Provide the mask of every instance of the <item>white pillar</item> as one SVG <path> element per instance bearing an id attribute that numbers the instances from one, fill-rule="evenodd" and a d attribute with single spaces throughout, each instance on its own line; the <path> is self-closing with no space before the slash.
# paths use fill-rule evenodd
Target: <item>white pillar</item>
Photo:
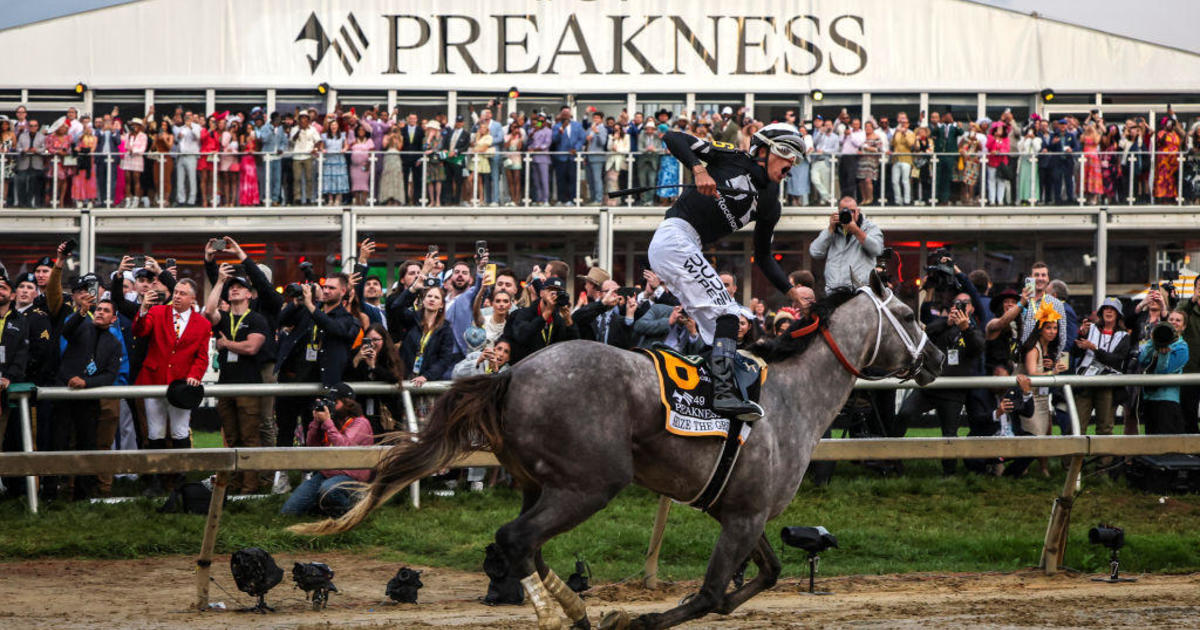
<path id="1" fill-rule="evenodd" d="M 865 122 L 867 120 L 871 117 L 871 94 L 868 92 L 864 92 L 861 97 L 861 105 L 862 107 L 861 120 Z"/>
<path id="2" fill-rule="evenodd" d="M 801 96 L 801 119 L 811 121 L 813 120 L 813 102 L 811 96 L 807 94 Z"/>
<path id="3" fill-rule="evenodd" d="M 268 88 L 266 96 L 265 112 L 264 112 L 268 120 L 272 112 L 276 111 L 277 95 L 275 88 Z"/>
<path id="4" fill-rule="evenodd" d="M 83 99 L 82 113 L 86 113 L 93 116 L 96 114 L 92 111 L 94 104 L 94 90 L 89 89 L 84 92 Z"/>
<path id="5" fill-rule="evenodd" d="M 357 257 L 356 238 L 356 218 L 352 208 L 347 206 L 342 209 L 341 222 L 341 253 L 344 270 L 346 267 L 345 263 L 352 257 Z"/>
<path id="6" fill-rule="evenodd" d="M 1100 304 L 1106 297 L 1107 287 L 1106 271 L 1107 267 L 1107 230 L 1108 208 L 1101 208 L 1096 214 L 1096 231 L 1095 238 L 1096 256 L 1093 267 L 1094 273 L 1094 287 L 1093 306 L 1098 309 Z"/>
<path id="7" fill-rule="evenodd" d="M 79 247 L 78 253 L 80 266 L 79 273 L 84 274 L 94 271 L 95 265 L 94 261 L 96 249 L 95 228 L 95 221 L 90 209 L 79 210 L 79 233 L 78 237 Z"/>
<path id="8" fill-rule="evenodd" d="M 755 101 L 754 93 L 750 92 L 746 92 L 744 96 L 744 102 L 743 104 L 746 109 L 746 115 L 752 118 L 753 116 Z"/>
<path id="9" fill-rule="evenodd" d="M 144 105 L 143 112 L 148 112 L 154 103 L 154 89 L 145 89 L 144 94 Z M 163 115 L 171 116 L 171 112 L 168 112 Z"/>
<path id="10" fill-rule="evenodd" d="M 397 96 L 397 92 L 394 88 L 387 91 L 387 96 L 386 105 L 389 116 L 396 106 Z M 452 114 L 448 115 L 448 120 L 452 123 L 454 119 Z"/>
<path id="11" fill-rule="evenodd" d="M 983 92 L 977 93 L 976 121 L 985 117 L 986 115 L 987 94 Z"/>
<path id="12" fill-rule="evenodd" d="M 448 92 L 447 99 L 447 119 L 452 125 L 456 119 L 457 113 L 457 91 L 452 90 Z M 389 109 L 394 109 L 395 106 L 392 101 L 389 101 Z"/>
<path id="13" fill-rule="evenodd" d="M 637 109 L 637 93 L 631 92 L 627 93 L 626 106 L 626 110 L 631 121 Z"/>
<path id="14" fill-rule="evenodd" d="M 215 113 L 215 89 L 211 88 L 205 89 L 205 117 L 206 117 Z"/>
<path id="15" fill-rule="evenodd" d="M 517 112 L 519 97 L 517 98 L 507 99 L 507 111 L 506 113 L 508 117 Z M 505 125 L 506 131 L 508 125 L 506 119 Z"/>
<path id="16" fill-rule="evenodd" d="M 695 93 L 690 92 L 685 95 L 685 110 L 684 115 L 690 118 L 696 107 Z"/>
<path id="17" fill-rule="evenodd" d="M 325 114 L 334 111 L 337 103 L 337 90 L 333 88 L 329 88 L 326 93 L 325 106 Z"/>
<path id="18" fill-rule="evenodd" d="M 921 92 L 919 98 L 919 108 L 918 117 L 920 116 L 920 112 L 924 112 L 926 117 L 926 125 L 929 114 L 929 92 Z M 918 120 L 912 123 L 912 128 L 916 128 L 918 126 L 924 121 Z"/>

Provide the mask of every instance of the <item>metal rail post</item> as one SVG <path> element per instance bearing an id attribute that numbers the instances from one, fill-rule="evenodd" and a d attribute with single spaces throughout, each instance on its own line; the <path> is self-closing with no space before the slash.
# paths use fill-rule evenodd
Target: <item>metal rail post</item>
<path id="1" fill-rule="evenodd" d="M 1108 207 L 1101 207 L 1096 216 L 1096 226 L 1095 241 L 1096 257 L 1093 267 L 1095 271 L 1094 278 L 1094 296 L 1093 300 L 1094 308 L 1099 308 L 1107 293 L 1107 279 L 1106 275 L 1107 265 L 1107 249 L 1108 245 L 1107 230 Z"/>
<path id="2" fill-rule="evenodd" d="M 30 392 L 23 392 L 17 395 L 21 426 L 22 448 L 25 453 L 34 453 L 31 412 L 29 400 Z M 36 476 L 25 476 L 27 497 L 30 513 L 38 514 L 38 488 Z"/>
<path id="3" fill-rule="evenodd" d="M 411 392 L 406 388 L 401 393 L 402 402 L 404 406 L 408 433 L 414 435 L 413 440 L 417 440 L 415 436 L 418 431 L 418 425 Z M 420 480 L 413 482 L 410 486 L 410 498 L 414 509 L 420 509 Z"/>

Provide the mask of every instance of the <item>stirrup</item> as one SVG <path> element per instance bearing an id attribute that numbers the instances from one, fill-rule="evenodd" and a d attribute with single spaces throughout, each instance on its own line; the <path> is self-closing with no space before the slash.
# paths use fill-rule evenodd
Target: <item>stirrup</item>
<path id="1" fill-rule="evenodd" d="M 763 408 L 757 403 L 752 401 L 740 400 L 735 399 L 740 407 L 726 411 L 721 409 L 718 402 L 714 400 L 713 407 L 714 411 L 728 418 L 735 419 L 744 422 L 753 422 L 761 419 L 765 412 Z"/>

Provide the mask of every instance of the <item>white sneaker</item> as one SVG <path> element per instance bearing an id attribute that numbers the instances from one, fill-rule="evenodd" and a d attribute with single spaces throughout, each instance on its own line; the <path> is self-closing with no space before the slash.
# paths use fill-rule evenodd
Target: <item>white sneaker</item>
<path id="1" fill-rule="evenodd" d="M 474 481 L 470 482 L 470 492 L 482 492 L 484 489 L 484 485 L 482 481 Z"/>
<path id="2" fill-rule="evenodd" d="M 284 494 L 289 493 L 292 489 L 289 478 L 288 477 L 286 471 L 276 471 L 271 491 L 274 494 Z"/>
<path id="3" fill-rule="evenodd" d="M 150 201 L 149 197 L 144 196 L 140 199 L 142 199 L 142 203 L 144 208 L 149 208 L 150 206 Z"/>

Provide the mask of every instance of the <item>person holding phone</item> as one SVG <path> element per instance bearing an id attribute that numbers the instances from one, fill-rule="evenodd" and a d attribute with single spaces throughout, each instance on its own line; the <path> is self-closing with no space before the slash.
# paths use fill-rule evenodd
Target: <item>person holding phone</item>
<path id="1" fill-rule="evenodd" d="M 1048 302 L 1042 301 L 1033 316 L 1034 325 L 1021 346 L 1021 373 L 1030 376 L 1055 375 L 1066 371 L 1068 367 L 1063 355 L 1060 339 L 1060 322 L 1064 317 Z M 1032 417 L 1022 419 L 1022 429 L 1032 435 L 1039 436 L 1050 435 L 1053 417 L 1048 388 L 1039 386 L 1034 393 L 1034 413 Z M 1039 458 L 1042 476 L 1049 477 L 1047 458 Z"/>

